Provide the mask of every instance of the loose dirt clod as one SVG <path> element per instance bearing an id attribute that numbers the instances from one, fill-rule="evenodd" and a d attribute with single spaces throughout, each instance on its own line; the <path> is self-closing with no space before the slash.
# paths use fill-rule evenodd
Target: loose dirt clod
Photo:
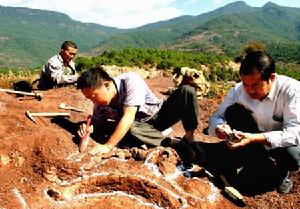
<path id="1" fill-rule="evenodd" d="M 10 157 L 7 155 L 1 154 L 0 157 L 0 166 L 4 166 L 10 163 Z"/>

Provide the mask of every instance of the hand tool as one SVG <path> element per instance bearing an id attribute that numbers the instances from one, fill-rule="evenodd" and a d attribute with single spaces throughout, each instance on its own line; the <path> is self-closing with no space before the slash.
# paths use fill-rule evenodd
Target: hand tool
<path id="1" fill-rule="evenodd" d="M 29 92 L 19 91 L 8 89 L 1 89 L 0 87 L 0 92 L 4 92 L 9 93 L 22 95 L 27 96 L 32 96 L 34 97 L 40 101 L 42 98 L 42 93 L 40 92 Z"/>
<path id="2" fill-rule="evenodd" d="M 233 187 L 231 186 L 230 185 L 226 179 L 223 175 L 221 175 L 219 176 L 222 181 L 224 184 L 224 190 L 223 190 L 226 195 L 230 198 L 237 204 L 242 206 L 246 204 L 245 203 L 243 199 L 243 197 L 239 191 Z"/>
<path id="3" fill-rule="evenodd" d="M 67 117 L 71 115 L 70 113 L 64 113 L 48 112 L 37 112 L 33 113 L 28 110 L 25 113 L 26 116 L 35 123 L 36 123 L 36 121 L 34 117 L 52 117 L 61 116 L 65 116 Z"/>
<path id="4" fill-rule="evenodd" d="M 81 112 L 85 112 L 85 110 L 77 108 L 76 108 L 65 103 L 60 103 L 59 106 L 60 109 L 73 110 L 74 111 Z"/>
<path id="5" fill-rule="evenodd" d="M 224 188 L 223 188 L 222 192 L 224 192 L 224 196 L 225 195 L 236 204 L 239 206 L 245 206 L 246 204 L 244 200 L 242 195 L 241 194 L 238 190 L 231 186 L 230 185 L 226 179 L 223 175 L 218 175 L 218 176 L 223 183 L 224 184 Z M 212 179 L 216 179 L 216 177 L 214 175 L 204 168 L 203 167 L 204 172 L 208 175 L 208 177 Z"/>
<path id="6" fill-rule="evenodd" d="M 86 125 L 85 133 L 81 139 L 80 142 L 79 146 L 79 150 L 80 152 L 84 152 L 87 146 L 88 146 L 90 133 L 90 128 L 91 120 L 92 116 L 90 114 L 87 118 Z"/>

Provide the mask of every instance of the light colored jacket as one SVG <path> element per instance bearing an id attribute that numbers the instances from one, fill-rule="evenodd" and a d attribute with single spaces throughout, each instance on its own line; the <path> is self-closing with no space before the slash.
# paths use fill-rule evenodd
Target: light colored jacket
<path id="1" fill-rule="evenodd" d="M 64 63 L 62 58 L 60 54 L 59 53 L 52 57 L 51 57 L 43 67 L 41 71 L 39 84 L 39 88 L 42 89 L 49 89 L 66 84 L 72 84 L 76 82 L 77 80 L 77 73 L 75 67 L 75 63 L 72 61 L 70 61 L 69 66 L 64 66 Z"/>

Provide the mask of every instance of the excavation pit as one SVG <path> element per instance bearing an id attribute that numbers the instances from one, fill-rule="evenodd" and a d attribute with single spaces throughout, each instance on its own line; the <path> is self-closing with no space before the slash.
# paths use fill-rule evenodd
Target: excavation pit
<path id="1" fill-rule="evenodd" d="M 79 200 L 83 197 L 87 196 L 92 197 L 102 196 L 101 194 L 115 193 L 122 192 L 123 195 L 126 194 L 132 199 L 132 195 L 141 202 L 148 204 L 152 204 L 158 206 L 158 207 L 174 209 L 183 207 L 186 203 L 184 199 L 177 195 L 172 191 L 164 187 L 153 181 L 140 176 L 133 176 L 110 174 L 94 174 L 94 176 L 85 178 L 81 181 L 67 187 L 62 187 L 59 192 L 58 190 L 49 188 L 46 193 L 52 200 L 57 201 L 65 201 L 70 198 L 72 201 Z M 63 194 L 68 193 L 68 198 L 65 198 Z"/>

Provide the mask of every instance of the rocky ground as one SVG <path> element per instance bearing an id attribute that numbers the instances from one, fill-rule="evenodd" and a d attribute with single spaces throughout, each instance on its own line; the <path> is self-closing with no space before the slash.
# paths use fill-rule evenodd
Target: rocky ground
<path id="1" fill-rule="evenodd" d="M 80 122 L 84 121 L 92 111 L 92 104 L 83 97 L 79 91 L 70 87 L 43 92 L 43 97 L 41 101 L 27 97 L 17 97 L 12 94 L 0 92 L 0 190 L 0 209 L 70 208 L 111 209 L 127 208 L 131 209 L 168 208 L 235 208 L 241 207 L 222 195 L 222 186 L 204 172 L 201 166 L 197 165 L 197 161 L 193 162 L 193 166 L 188 169 L 181 164 L 181 156 L 173 149 L 168 147 L 146 148 L 116 149 L 111 153 L 105 156 L 93 156 L 87 153 L 79 153 L 76 132 Z M 300 176 L 297 172 L 292 175 L 295 185 L 291 193 L 286 195 L 279 195 L 276 191 L 272 190 L 260 194 L 244 196 L 246 208 L 300 208 L 300 184 Z M 197 141 L 210 144 L 218 143 L 216 139 L 208 137 L 202 133 L 202 129 L 207 126 L 208 116 L 214 111 L 220 99 L 203 99 L 199 100 L 201 111 L 201 123 L 197 131 Z M 173 85 L 171 78 L 163 76 L 146 80 L 157 96 L 163 98 L 162 92 Z M 59 118 L 35 117 L 35 124 L 24 115 L 27 110 L 31 112 L 71 112 L 71 117 Z M 86 110 L 82 113 L 58 108 L 61 102 Z M 183 130 L 180 124 L 173 126 L 172 137 L 179 137 L 183 135 Z"/>

